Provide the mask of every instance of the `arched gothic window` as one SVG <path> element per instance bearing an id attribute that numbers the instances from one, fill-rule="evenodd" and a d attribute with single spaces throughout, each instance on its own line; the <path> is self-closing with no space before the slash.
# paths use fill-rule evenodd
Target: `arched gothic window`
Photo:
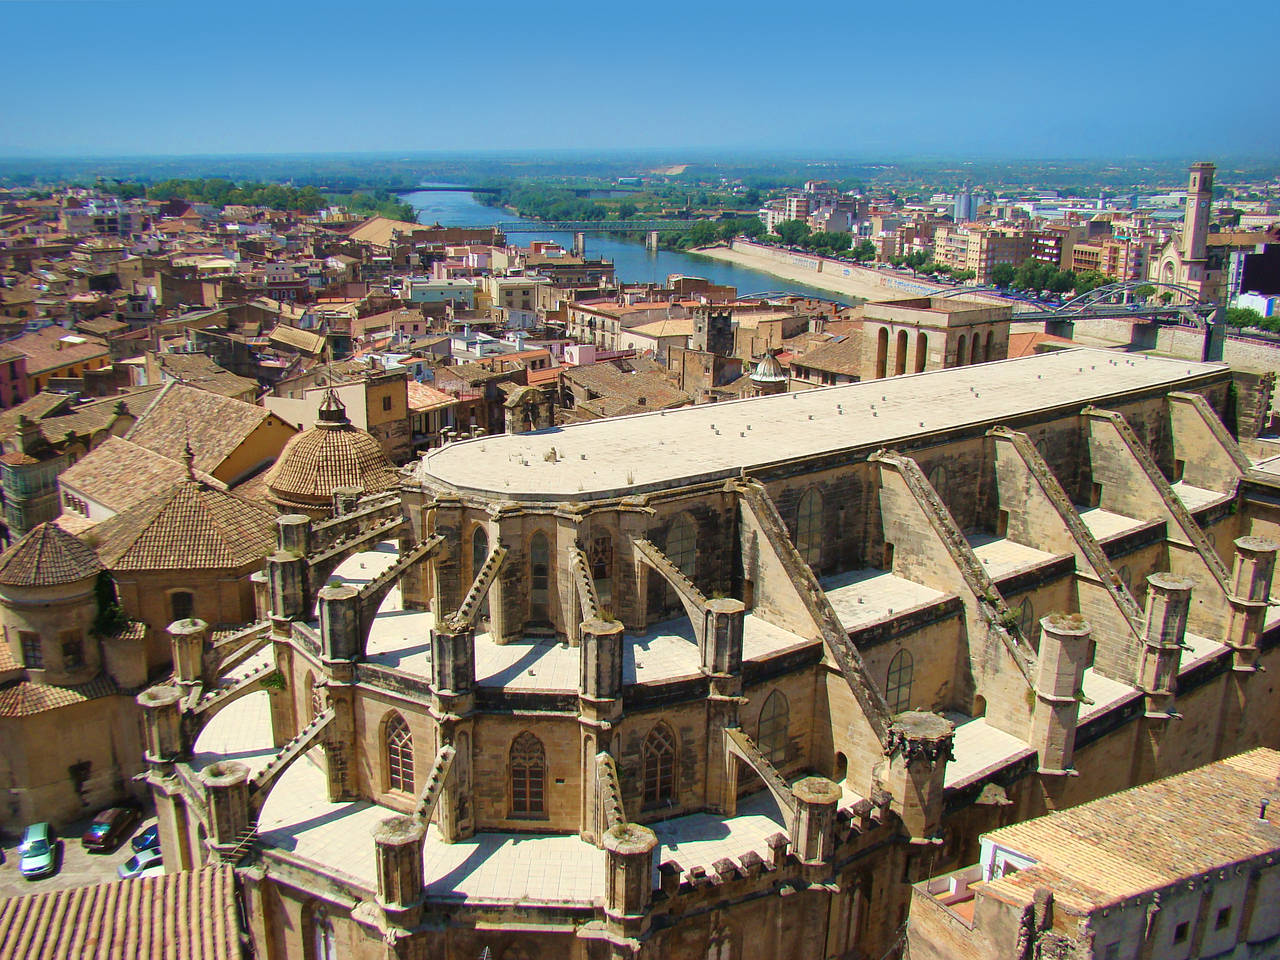
<path id="1" fill-rule="evenodd" d="M 913 661 L 909 651 L 901 650 L 891 659 L 888 670 L 886 685 L 886 699 L 891 711 L 895 714 L 909 709 L 911 700 L 911 690 L 913 674 Z"/>
<path id="2" fill-rule="evenodd" d="M 693 579 L 696 566 L 696 529 L 692 520 L 686 514 L 682 514 L 673 521 L 667 536 L 666 553 L 671 562 L 687 577 Z"/>
<path id="3" fill-rule="evenodd" d="M 761 753 L 776 767 L 785 763 L 787 752 L 789 708 L 786 698 L 780 691 L 774 690 L 764 702 L 759 717 L 757 731 L 757 745 Z"/>
<path id="4" fill-rule="evenodd" d="M 388 782 L 388 789 L 413 793 L 414 789 L 414 762 L 412 736 L 406 721 L 398 713 L 386 721 L 384 736 L 387 762 Z"/>
<path id="5" fill-rule="evenodd" d="M 612 601 L 612 574 L 614 565 L 613 544 L 611 536 L 607 533 L 602 533 L 592 539 L 588 551 L 588 557 L 592 578 L 601 602 L 607 604 Z"/>
<path id="6" fill-rule="evenodd" d="M 518 818 L 540 817 L 546 813 L 545 800 L 546 768 L 545 752 L 542 743 L 535 735 L 526 731 L 517 736 L 510 749 L 509 764 L 511 787 L 511 806 L 512 816 Z"/>
<path id="7" fill-rule="evenodd" d="M 1018 625 L 1023 636 L 1029 640 L 1033 640 L 1038 635 L 1038 623 L 1030 596 L 1024 596 L 1018 611 Z"/>
<path id="8" fill-rule="evenodd" d="M 887 371 L 889 333 L 887 328 L 883 327 L 878 329 L 877 338 L 876 379 L 887 377 Z"/>
<path id="9" fill-rule="evenodd" d="M 961 335 L 958 339 L 957 343 L 956 366 L 960 366 L 965 365 L 967 358 L 967 339 L 965 335 Z"/>
<path id="10" fill-rule="evenodd" d="M 472 540 L 472 565 L 471 572 L 473 580 L 483 567 L 487 559 L 489 551 L 488 536 L 483 526 L 478 525 L 473 529 Z"/>
<path id="11" fill-rule="evenodd" d="M 796 546 L 803 560 L 812 567 L 816 568 L 820 565 L 823 534 L 823 507 L 821 494 L 815 489 L 810 489 L 802 497 L 799 504 L 797 525 Z"/>
<path id="12" fill-rule="evenodd" d="M 674 802 L 676 798 L 675 780 L 676 760 L 676 741 L 674 733 L 662 722 L 653 728 L 644 741 L 642 749 L 643 789 L 644 802 L 645 806 Z"/>
<path id="13" fill-rule="evenodd" d="M 472 540 L 471 574 L 473 580 L 483 568 L 488 558 L 489 550 L 489 544 L 487 532 L 483 526 L 478 525 L 473 529 Z M 481 605 L 479 614 L 482 619 L 489 616 L 488 597 L 487 593 Z"/>
<path id="14" fill-rule="evenodd" d="M 544 621 L 548 620 L 548 604 L 550 573 L 550 553 L 546 534 L 537 531 L 530 540 L 530 594 L 530 616 L 532 620 Z"/>
<path id="15" fill-rule="evenodd" d="M 317 906 L 312 913 L 311 933 L 312 939 L 312 960 L 338 960 L 334 927 L 326 909 L 322 906 Z"/>

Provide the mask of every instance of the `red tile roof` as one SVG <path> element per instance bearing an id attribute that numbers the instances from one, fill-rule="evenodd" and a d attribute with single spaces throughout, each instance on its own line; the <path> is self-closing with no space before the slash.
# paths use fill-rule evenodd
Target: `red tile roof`
<path id="1" fill-rule="evenodd" d="M 44 522 L 33 528 L 0 557 L 0 583 L 13 586 L 48 586 L 72 583 L 94 577 L 104 569 L 93 549 L 54 523 Z"/>
<path id="2" fill-rule="evenodd" d="M 242 960 L 245 954 L 241 944 L 234 869 L 221 865 L 193 871 L 182 871 L 151 878 L 123 880 L 11 898 L 0 903 L 0 960 L 232 960 Z"/>

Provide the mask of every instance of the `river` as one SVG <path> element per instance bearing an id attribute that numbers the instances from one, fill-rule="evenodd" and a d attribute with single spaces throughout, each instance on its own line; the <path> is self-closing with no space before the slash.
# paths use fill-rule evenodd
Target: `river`
<path id="1" fill-rule="evenodd" d="M 689 253 L 664 250 L 654 252 L 647 250 L 643 242 L 631 242 L 607 235 L 587 233 L 586 238 L 587 256 L 613 260 L 617 276 L 624 281 L 664 283 L 670 274 L 701 277 L 717 284 L 735 286 L 741 295 L 771 291 L 779 291 L 833 300 L 832 292 L 777 277 L 771 274 Z M 534 223 L 503 208 L 486 206 L 478 202 L 472 193 L 422 190 L 403 195 L 401 199 L 415 207 L 418 222 L 451 226 L 472 226 L 491 225 L 500 221 Z M 532 234 L 513 234 L 509 241 L 527 245 L 531 239 L 552 239 L 568 249 L 572 248 L 573 234 L 549 231 Z"/>

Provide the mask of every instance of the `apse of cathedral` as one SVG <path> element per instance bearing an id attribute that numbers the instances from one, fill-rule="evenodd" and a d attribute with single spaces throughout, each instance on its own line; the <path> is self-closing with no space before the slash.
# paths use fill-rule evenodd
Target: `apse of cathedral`
<path id="1" fill-rule="evenodd" d="M 145 719 L 147 780 L 157 805 L 166 860 L 237 864 L 251 936 L 273 957 L 713 958 L 881 957 L 901 939 L 912 884 L 976 861 L 980 834 L 1274 741 L 1277 620 L 1270 602 L 1280 511 L 1276 477 L 1253 470 L 1229 431 L 1233 378 L 1225 366 L 1077 348 L 974 366 L 449 443 L 399 473 L 393 485 L 349 437 L 352 482 L 308 476 L 307 452 L 346 430 L 336 409 L 272 476 L 276 545 L 253 582 L 255 620 L 216 637 L 194 616 L 170 625 L 174 675 L 137 696 Z"/>

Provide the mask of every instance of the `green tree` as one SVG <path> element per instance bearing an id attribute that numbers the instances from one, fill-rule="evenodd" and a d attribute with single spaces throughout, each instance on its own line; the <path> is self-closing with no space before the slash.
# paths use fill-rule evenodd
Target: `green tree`
<path id="1" fill-rule="evenodd" d="M 1015 268 L 1011 264 L 1003 263 L 993 265 L 991 272 L 991 283 L 1001 289 L 1007 288 L 1014 282 L 1016 274 Z"/>
<path id="2" fill-rule="evenodd" d="M 876 248 L 874 243 L 869 239 L 863 239 L 852 250 L 855 259 L 861 261 L 867 261 L 874 260 L 876 256 Z"/>
<path id="3" fill-rule="evenodd" d="M 951 275 L 952 279 L 958 282 L 966 282 L 976 277 L 976 272 L 967 268 L 953 271 Z"/>
<path id="4" fill-rule="evenodd" d="M 687 236 L 692 246 L 705 246 L 715 243 L 718 239 L 718 232 L 714 223 L 710 221 L 702 221 L 695 224 L 690 230 Z"/>
<path id="5" fill-rule="evenodd" d="M 1225 311 L 1225 321 L 1229 326 L 1239 328 L 1250 327 L 1266 329 L 1266 318 L 1258 311 L 1252 308 L 1228 307 Z"/>
<path id="6" fill-rule="evenodd" d="M 793 246 L 798 245 L 811 234 L 810 227 L 803 221 L 795 219 L 780 222 L 774 230 L 786 245 Z"/>
<path id="7" fill-rule="evenodd" d="M 628 201 L 625 201 L 618 205 L 617 212 L 618 218 L 624 220 L 634 217 L 637 211 L 636 205 Z"/>
<path id="8" fill-rule="evenodd" d="M 904 261 L 905 265 L 912 270 L 914 276 L 920 272 L 926 272 L 933 267 L 931 254 L 923 251 L 914 251 L 907 255 Z"/>
<path id="9" fill-rule="evenodd" d="M 1148 300 L 1156 294 L 1156 289 L 1153 285 L 1145 284 L 1134 288 L 1133 293 L 1134 297 L 1141 300 Z"/>
<path id="10" fill-rule="evenodd" d="M 1076 282 L 1075 274 L 1071 271 L 1058 269 L 1048 278 L 1047 289 L 1053 293 L 1064 294 L 1074 289 Z"/>
<path id="11" fill-rule="evenodd" d="M 1114 282 L 1113 278 L 1096 271 L 1088 271 L 1077 276 L 1074 290 L 1078 295 L 1089 292 L 1099 287 L 1108 285 Z"/>

